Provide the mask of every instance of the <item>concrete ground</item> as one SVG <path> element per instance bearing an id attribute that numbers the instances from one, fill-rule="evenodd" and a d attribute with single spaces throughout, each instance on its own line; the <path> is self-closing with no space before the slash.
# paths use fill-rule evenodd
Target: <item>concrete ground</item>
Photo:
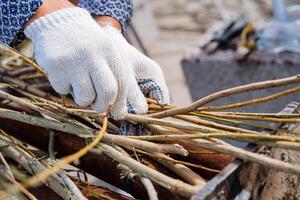
<path id="1" fill-rule="evenodd" d="M 181 106 L 190 104 L 192 101 L 191 97 L 180 63 L 185 53 L 185 49 L 192 45 L 196 38 L 198 34 L 192 34 L 188 35 L 184 34 L 176 33 L 176 36 L 167 32 L 161 32 L 158 40 L 149 50 L 150 55 L 162 68 L 164 72 L 165 76 L 170 92 L 171 98 L 171 102 L 176 105 Z"/>

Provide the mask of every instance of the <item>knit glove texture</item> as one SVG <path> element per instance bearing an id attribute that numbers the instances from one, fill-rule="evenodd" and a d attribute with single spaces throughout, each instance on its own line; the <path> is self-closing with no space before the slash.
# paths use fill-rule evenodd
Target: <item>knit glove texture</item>
<path id="1" fill-rule="evenodd" d="M 161 104 L 170 103 L 170 98 L 167 86 L 164 78 L 163 73 L 159 65 L 151 59 L 144 55 L 140 52 L 134 47 L 128 43 L 119 30 L 109 25 L 103 25 L 103 29 L 111 38 L 118 49 L 118 50 L 126 62 L 126 65 L 129 66 L 134 73 L 135 79 L 139 86 L 140 90 L 136 88 L 137 84 L 132 84 L 128 92 L 127 98 L 128 104 L 128 112 L 136 114 L 144 114 L 148 109 L 147 105 L 143 103 L 145 100 L 144 96 L 151 98 L 157 101 Z M 141 124 L 137 123 L 137 124 L 126 121 L 123 122 L 119 130 L 119 135 L 145 135 L 151 133 Z M 143 95 L 139 94 L 142 90 Z"/>
<path id="2" fill-rule="evenodd" d="M 170 103 L 170 98 L 168 90 L 161 67 L 155 62 L 151 59 L 140 52 L 134 47 L 128 43 L 119 30 L 109 25 L 104 25 L 103 29 L 111 38 L 122 56 L 131 69 L 134 71 L 135 78 L 144 96 L 151 98 L 157 101 L 162 104 Z M 144 105 L 140 105 L 144 98 L 144 97 L 140 95 L 135 85 L 129 88 L 128 95 L 127 94 L 129 112 L 137 114 L 143 114 L 147 109 Z"/>
<path id="3" fill-rule="evenodd" d="M 91 106 L 95 111 L 103 112 L 112 106 L 111 114 L 114 119 L 122 119 L 127 111 L 127 99 L 132 102 L 131 106 L 134 106 L 139 113 L 143 113 L 147 111 L 147 103 L 136 81 L 136 75 L 140 75 L 143 66 L 137 69 L 133 68 L 128 60 L 139 59 L 139 57 L 129 59 L 123 58 L 130 54 L 121 54 L 119 46 L 124 50 L 123 45 L 115 45 L 116 43 L 125 41 L 115 40 L 121 36 L 114 37 L 108 33 L 94 21 L 90 14 L 86 10 L 79 8 L 66 8 L 54 12 L 39 18 L 30 24 L 25 30 L 26 36 L 32 40 L 34 48 L 35 58 L 38 64 L 47 72 L 49 80 L 53 88 L 60 94 L 72 94 L 76 103 L 81 106 Z M 147 70 L 145 78 L 150 77 L 151 70 Z M 141 63 L 138 60 L 133 63 Z"/>

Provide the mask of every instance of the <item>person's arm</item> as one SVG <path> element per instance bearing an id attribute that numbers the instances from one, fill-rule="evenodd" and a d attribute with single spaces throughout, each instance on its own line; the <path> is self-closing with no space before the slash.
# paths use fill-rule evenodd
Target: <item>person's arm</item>
<path id="1" fill-rule="evenodd" d="M 72 3 L 89 11 L 93 16 L 96 21 L 101 24 L 109 24 L 115 27 L 124 31 L 125 31 L 131 20 L 133 9 L 133 7 L 132 0 L 117 0 L 113 1 L 105 0 L 71 0 Z"/>
<path id="2" fill-rule="evenodd" d="M 64 8 L 74 7 L 76 6 L 67 0 L 43 0 L 43 2 L 42 4 L 36 11 L 28 21 L 26 21 L 25 26 L 25 28 L 32 22 L 37 19 L 43 16 L 53 12 Z"/>

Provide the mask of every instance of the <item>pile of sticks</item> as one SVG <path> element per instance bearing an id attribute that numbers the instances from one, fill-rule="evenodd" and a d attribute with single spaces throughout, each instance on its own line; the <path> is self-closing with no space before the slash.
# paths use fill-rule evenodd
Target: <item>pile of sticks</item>
<path id="1" fill-rule="evenodd" d="M 162 105 L 148 98 L 149 110 L 148 115 L 139 115 L 127 114 L 124 120 L 143 127 L 150 131 L 151 135 L 137 136 L 122 136 L 118 135 L 120 123 L 107 118 L 107 113 L 99 113 L 87 108 L 81 108 L 77 106 L 67 97 L 60 97 L 51 88 L 43 71 L 31 60 L 6 46 L 1 44 L 0 49 L 1 68 L 0 115 L 1 126 L 0 133 L 0 199 L 15 195 L 28 199 L 36 199 L 29 189 L 43 183 L 63 199 L 91 199 L 86 192 L 87 186 L 69 176 L 64 169 L 69 163 L 81 167 L 103 179 L 116 185 L 122 187 L 119 181 L 134 180 L 131 185 L 142 188 L 150 199 L 164 199 L 168 193 L 174 199 L 190 198 L 206 185 L 207 181 L 235 158 L 257 163 L 272 168 L 295 174 L 300 176 L 300 169 L 298 165 L 277 160 L 261 154 L 250 152 L 226 143 L 221 139 L 228 139 L 272 147 L 300 151 L 300 138 L 295 132 L 269 126 L 269 122 L 279 123 L 300 123 L 300 114 L 247 113 L 239 112 L 225 112 L 224 110 L 239 108 L 269 101 L 289 95 L 300 91 L 300 74 L 292 77 L 255 83 L 220 91 L 200 99 L 187 107 L 176 107 L 172 105 Z M 292 85 L 292 88 L 268 96 L 228 105 L 216 107 L 205 106 L 212 102 L 232 95 L 259 90 L 278 87 Z M 284 136 L 262 134 L 259 130 L 286 131 Z M 32 145 L 47 152 L 46 156 L 41 159 L 32 151 Z M 106 197 L 99 190 L 93 191 L 97 197 L 111 199 L 113 194 L 105 193 Z M 25 180 L 19 177 L 22 173 L 27 173 Z M 122 196 L 118 199 L 130 199 L 131 197 Z M 41 143 L 47 139 L 46 145 Z M 18 171 L 14 166 L 18 163 Z M 132 195 L 142 195 L 133 192 Z M 264 124 L 256 122 L 268 122 Z"/>

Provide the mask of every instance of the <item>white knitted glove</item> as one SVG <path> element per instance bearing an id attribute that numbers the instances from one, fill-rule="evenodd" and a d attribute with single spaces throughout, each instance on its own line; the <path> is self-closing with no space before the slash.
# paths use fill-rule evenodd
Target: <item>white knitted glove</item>
<path id="1" fill-rule="evenodd" d="M 123 59 L 124 55 L 119 54 L 119 50 L 113 45 L 118 42 L 109 35 L 96 23 L 88 12 L 80 8 L 67 8 L 56 11 L 38 19 L 33 22 L 26 28 L 25 32 L 26 36 L 32 40 L 34 47 L 35 57 L 38 64 L 47 72 L 49 80 L 52 86 L 58 93 L 63 94 L 73 93 L 72 94 L 76 103 L 81 106 L 90 106 L 94 109 L 101 112 L 106 110 L 111 105 L 113 104 L 111 114 L 116 119 L 121 119 L 127 111 L 127 98 L 136 100 L 132 106 L 141 106 L 144 113 L 147 109 L 147 104 L 136 82 L 133 70 L 126 59 Z M 129 86 L 131 91 L 128 98 L 128 90 Z M 135 99 L 131 96 L 136 94 Z"/>
<path id="2" fill-rule="evenodd" d="M 170 102 L 170 98 L 167 86 L 164 77 L 163 73 L 159 65 L 155 62 L 140 52 L 134 47 L 127 42 L 120 31 L 112 26 L 108 25 L 103 25 L 103 29 L 114 42 L 123 58 L 125 58 L 134 72 L 135 73 L 135 77 L 143 94 L 146 96 L 156 100 L 160 103 L 164 104 Z M 135 87 L 135 85 L 129 88 L 128 95 L 127 94 L 129 111 L 133 113 L 140 114 L 144 113 L 148 110 L 146 106 L 141 104 L 143 96 L 139 95 L 139 91 Z"/>

